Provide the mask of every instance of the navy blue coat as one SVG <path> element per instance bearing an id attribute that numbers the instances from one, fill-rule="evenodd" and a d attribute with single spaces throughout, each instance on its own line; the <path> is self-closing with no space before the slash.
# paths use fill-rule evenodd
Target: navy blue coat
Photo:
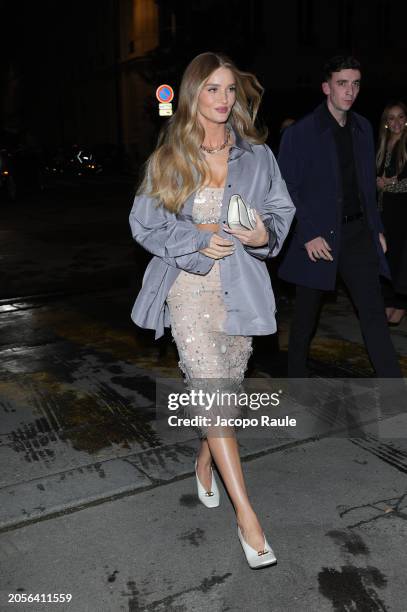
<path id="1" fill-rule="evenodd" d="M 278 161 L 282 175 L 285 180 L 291 197 L 296 207 L 296 222 L 287 251 L 279 270 L 280 277 L 292 283 L 318 289 L 327 290 L 335 289 L 342 224 L 342 183 L 336 145 L 330 119 L 327 115 L 324 102 L 311 113 L 284 131 Z M 377 205 L 376 190 L 375 150 L 371 125 L 365 118 L 352 111 L 347 114 L 351 125 L 359 193 L 368 225 L 377 249 L 380 267 L 380 274 L 390 277 L 388 265 L 378 237 L 383 228 Z M 309 259 L 304 244 L 320 235 L 328 242 L 332 249 L 333 263 L 322 259 L 314 263 Z"/>

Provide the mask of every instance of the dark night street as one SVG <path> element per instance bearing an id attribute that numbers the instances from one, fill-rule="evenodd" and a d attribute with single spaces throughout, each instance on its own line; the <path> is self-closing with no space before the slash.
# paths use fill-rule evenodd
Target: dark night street
<path id="1" fill-rule="evenodd" d="M 405 427 L 404 415 L 397 415 L 391 429 L 395 437 L 379 438 L 368 425 L 366 437 L 299 436 L 295 439 L 272 435 L 257 440 L 242 436 L 242 452 L 249 487 L 277 553 L 278 566 L 258 572 L 249 571 L 237 539 L 232 508 L 222 487 L 221 508 L 209 512 L 196 500 L 193 464 L 198 442 L 193 430 L 177 431 L 170 440 L 162 437 L 155 419 L 155 378 L 179 378 L 176 352 L 169 336 L 155 344 L 152 333 L 140 331 L 130 321 L 130 311 L 148 258 L 132 242 L 128 222 L 133 186 L 132 179 L 67 181 L 48 186 L 43 195 L 1 204 L 2 277 L 0 390 L 1 400 L 0 459 L 3 466 L 0 489 L 0 561 L 2 577 L 0 611 L 14 609 L 7 602 L 8 593 L 72 593 L 72 603 L 57 604 L 59 610 L 115 612 L 121 610 L 247 611 L 261 609 L 283 612 L 406 611 L 407 591 L 405 571 L 407 440 L 394 434 L 397 427 Z M 341 292 L 324 309 L 312 350 L 313 377 L 368 377 L 373 375 L 361 340 L 358 322 L 346 295 Z M 291 302 L 286 290 L 279 294 L 279 337 L 266 337 L 257 342 L 248 377 L 270 381 L 284 373 Z M 407 372 L 407 322 L 391 331 L 406 376 Z M 14 604 L 15 609 L 52 611 L 56 604 Z"/>
<path id="2" fill-rule="evenodd" d="M 407 400 L 407 1 L 321 0 L 69 0 L 0 0 L 0 612 L 407 612 Z M 163 308 L 174 324 L 160 338 L 133 323 L 130 316 L 137 296 L 134 319 L 161 332 Z M 383 289 L 387 313 L 382 309 L 375 271 L 392 274 Z M 308 344 L 319 305 L 321 310 L 303 378 Z M 202 446 L 205 418 L 218 427 Z M 209 485 L 210 460 L 219 486 L 220 504 L 214 483 Z M 189 219 L 201 230 L 221 234 L 208 237 L 191 230 Z M 385 313 L 402 374 L 388 340 Z M 165 210 L 148 207 L 153 196 Z M 140 206 L 131 207 L 139 184 Z M 235 426 L 238 445 L 227 437 Z M 152 253 L 159 255 L 144 277 Z M 196 378 L 184 384 L 183 370 Z M 359 319 L 344 282 L 358 307 Z"/>

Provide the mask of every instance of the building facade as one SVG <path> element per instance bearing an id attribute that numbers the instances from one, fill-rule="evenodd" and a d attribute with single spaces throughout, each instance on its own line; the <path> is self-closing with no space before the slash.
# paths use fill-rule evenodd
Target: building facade
<path id="1" fill-rule="evenodd" d="M 300 117 L 321 99 L 320 80 L 322 59 L 341 50 L 355 54 L 364 66 L 362 91 L 357 108 L 374 122 L 388 98 L 406 97 L 406 63 L 407 39 L 404 34 L 407 5 L 399 0 L 370 0 L 369 7 L 361 0 L 288 0 L 278 3 L 261 0 L 104 0 L 72 1 L 63 5 L 49 0 L 35 3 L 16 0 L 5 8 L 10 27 L 8 37 L 2 39 L 2 128 L 24 133 L 27 139 L 48 146 L 66 145 L 76 143 L 87 145 L 110 143 L 124 146 L 134 166 L 138 166 L 153 148 L 160 127 L 166 119 L 159 118 L 155 90 L 160 83 L 173 84 L 176 94 L 183 68 L 195 54 L 207 50 L 218 50 L 230 54 L 242 68 L 254 71 L 266 89 L 262 116 L 274 132 L 284 116 Z"/>

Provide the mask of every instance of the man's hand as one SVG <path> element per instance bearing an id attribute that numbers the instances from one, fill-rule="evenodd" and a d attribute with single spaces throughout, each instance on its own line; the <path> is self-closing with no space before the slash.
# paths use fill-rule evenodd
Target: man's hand
<path id="1" fill-rule="evenodd" d="M 379 240 L 383 250 L 383 253 L 386 253 L 387 251 L 387 243 L 385 237 L 383 233 L 379 233 Z"/>
<path id="2" fill-rule="evenodd" d="M 305 248 L 309 257 L 311 261 L 315 262 L 320 259 L 323 259 L 327 261 L 333 261 L 333 258 L 330 252 L 331 248 L 324 238 L 320 236 L 306 243 L 305 244 Z"/>
<path id="3" fill-rule="evenodd" d="M 227 225 L 223 225 L 224 231 L 230 234 L 235 236 L 243 245 L 254 247 L 259 247 L 263 246 L 267 244 L 269 239 L 269 235 L 267 229 L 266 229 L 262 220 L 257 211 L 254 211 L 256 219 L 256 226 L 253 230 L 239 229 L 230 229 Z"/>
<path id="4" fill-rule="evenodd" d="M 234 253 L 235 249 L 233 242 L 222 237 L 216 234 L 213 234 L 210 240 L 209 245 L 205 248 L 200 250 L 199 252 L 211 258 L 216 260 L 221 259 Z"/>

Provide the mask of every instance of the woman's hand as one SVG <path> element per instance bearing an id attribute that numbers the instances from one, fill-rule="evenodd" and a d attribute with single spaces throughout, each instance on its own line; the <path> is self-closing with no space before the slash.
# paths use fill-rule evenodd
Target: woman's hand
<path id="1" fill-rule="evenodd" d="M 378 176 L 376 179 L 376 183 L 378 190 L 382 191 L 383 190 L 385 185 L 384 180 L 385 177 L 381 176 Z"/>
<path id="2" fill-rule="evenodd" d="M 263 246 L 267 244 L 269 239 L 269 235 L 267 229 L 266 229 L 262 220 L 257 211 L 254 211 L 256 219 L 256 226 L 253 230 L 239 229 L 230 229 L 227 225 L 223 225 L 224 231 L 234 236 L 244 245 L 255 247 L 259 247 Z"/>
<path id="3" fill-rule="evenodd" d="M 205 248 L 200 250 L 199 252 L 211 258 L 216 260 L 221 259 L 234 253 L 235 249 L 233 242 L 222 237 L 216 234 L 213 234 L 210 240 L 209 245 Z"/>
<path id="4" fill-rule="evenodd" d="M 396 175 L 392 177 L 387 177 L 383 176 L 381 177 L 377 177 L 377 181 L 376 179 L 377 185 L 379 190 L 384 190 L 387 188 L 386 187 L 395 185 L 398 181 L 397 175 Z"/>

